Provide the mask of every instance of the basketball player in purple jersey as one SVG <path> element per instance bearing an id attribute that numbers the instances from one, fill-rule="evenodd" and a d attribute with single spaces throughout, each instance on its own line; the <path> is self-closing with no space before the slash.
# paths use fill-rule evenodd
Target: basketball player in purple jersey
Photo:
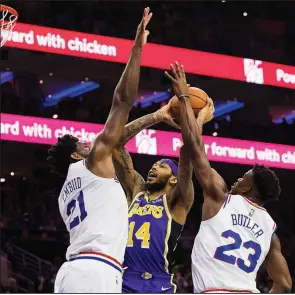
<path id="1" fill-rule="evenodd" d="M 198 234 L 195 240 L 192 255 L 192 273 L 195 293 L 255 293 L 259 292 L 256 286 L 256 274 L 263 262 L 273 282 L 273 286 L 270 293 L 287 293 L 291 291 L 292 281 L 286 261 L 281 252 L 280 242 L 276 234 L 276 224 L 263 206 L 267 202 L 278 199 L 281 190 L 279 181 L 274 172 L 262 165 L 256 165 L 233 185 L 231 191 L 227 194 L 227 187 L 221 176 L 211 167 L 206 155 L 201 132 L 196 123 L 194 113 L 191 106 L 185 74 L 183 66 L 179 66 L 176 61 L 175 68 L 171 65 L 172 74 L 164 73 L 172 82 L 175 95 L 179 98 L 180 110 L 180 123 L 184 144 L 189 147 L 193 166 L 198 181 L 203 189 L 204 202 L 202 210 L 202 220 Z M 210 99 L 207 109 L 213 108 L 213 103 Z M 199 116 L 204 115 L 201 110 Z"/>
<path id="2" fill-rule="evenodd" d="M 194 191 L 192 181 L 192 167 L 186 146 L 181 146 L 179 164 L 171 159 L 163 159 L 154 163 L 148 174 L 146 182 L 141 175 L 134 169 L 131 157 L 124 147 L 125 143 L 142 130 L 163 121 L 175 127 L 177 126 L 173 121 L 170 111 L 170 101 L 169 104 L 152 114 L 147 115 L 130 123 L 126 127 L 120 144 L 113 155 L 117 175 L 120 180 L 127 195 L 130 204 L 129 211 L 129 235 L 124 260 L 123 293 L 176 293 L 176 285 L 172 283 L 173 277 L 171 273 L 172 255 L 186 220 L 187 215 L 193 203 L 194 197 Z M 204 121 L 199 119 L 198 124 L 201 129 Z"/>

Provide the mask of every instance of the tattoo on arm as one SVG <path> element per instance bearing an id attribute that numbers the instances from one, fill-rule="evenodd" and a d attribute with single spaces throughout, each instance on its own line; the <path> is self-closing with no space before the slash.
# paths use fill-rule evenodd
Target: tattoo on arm
<path id="1" fill-rule="evenodd" d="M 145 190 L 145 182 L 142 176 L 138 172 L 134 170 L 132 158 L 126 149 L 122 145 L 115 150 L 113 154 L 113 158 L 117 175 L 123 187 L 127 197 L 128 202 L 131 202 L 137 193 L 141 191 Z"/>
<path id="2" fill-rule="evenodd" d="M 120 158 L 119 158 L 123 169 L 129 171 L 133 170 L 133 164 L 132 159 L 130 155 L 124 147 L 121 147 L 116 150 L 118 151 Z"/>
<path id="3" fill-rule="evenodd" d="M 142 176 L 137 172 L 136 173 L 134 182 L 135 184 L 133 190 L 132 201 L 133 199 L 139 192 L 146 191 L 146 183 Z"/>
<path id="4" fill-rule="evenodd" d="M 144 116 L 130 123 L 125 126 L 124 133 L 120 141 L 120 146 L 124 145 L 132 138 L 142 130 L 158 123 L 163 121 L 163 115 L 160 110 L 156 112 L 151 114 L 149 114 Z"/>

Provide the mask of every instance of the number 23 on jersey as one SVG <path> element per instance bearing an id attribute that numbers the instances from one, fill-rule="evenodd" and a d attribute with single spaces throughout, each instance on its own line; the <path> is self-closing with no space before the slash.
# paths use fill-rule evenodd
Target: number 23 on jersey
<path id="1" fill-rule="evenodd" d="M 234 240 L 234 243 L 229 244 L 217 247 L 215 253 L 214 258 L 219 260 L 230 264 L 235 265 L 243 271 L 247 273 L 250 273 L 254 271 L 256 267 L 262 252 L 260 245 L 254 241 L 250 240 L 245 242 L 243 242 L 240 236 L 237 232 L 230 230 L 222 232 L 221 236 L 226 239 L 230 238 Z M 225 254 L 225 252 L 229 252 L 234 250 L 238 250 L 242 251 L 243 247 L 246 249 L 253 254 L 249 254 L 246 261 L 233 255 Z"/>

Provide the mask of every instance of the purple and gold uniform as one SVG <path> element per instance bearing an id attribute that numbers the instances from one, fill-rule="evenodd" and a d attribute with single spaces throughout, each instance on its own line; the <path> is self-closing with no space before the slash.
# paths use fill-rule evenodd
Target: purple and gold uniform
<path id="1" fill-rule="evenodd" d="M 169 211 L 167 203 L 166 194 L 154 200 L 149 200 L 146 193 L 142 192 L 137 195 L 133 201 L 129 209 L 129 235 L 124 260 L 124 266 L 125 270 L 123 276 L 123 293 L 176 293 L 176 286 L 173 282 L 173 276 L 170 272 L 172 257 L 172 253 L 175 249 L 183 227 L 183 225 L 179 224 L 173 220 Z"/>

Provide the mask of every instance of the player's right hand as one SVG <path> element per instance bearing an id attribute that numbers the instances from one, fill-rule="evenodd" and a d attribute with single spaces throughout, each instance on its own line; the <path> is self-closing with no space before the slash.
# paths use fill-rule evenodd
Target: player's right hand
<path id="1" fill-rule="evenodd" d="M 144 9 L 144 11 L 142 19 L 139 25 L 138 26 L 135 40 L 135 44 L 139 46 L 143 46 L 147 41 L 147 36 L 149 35 L 149 31 L 145 29 L 151 19 L 153 14 L 151 13 L 150 12 L 150 8 L 148 7 Z"/>

